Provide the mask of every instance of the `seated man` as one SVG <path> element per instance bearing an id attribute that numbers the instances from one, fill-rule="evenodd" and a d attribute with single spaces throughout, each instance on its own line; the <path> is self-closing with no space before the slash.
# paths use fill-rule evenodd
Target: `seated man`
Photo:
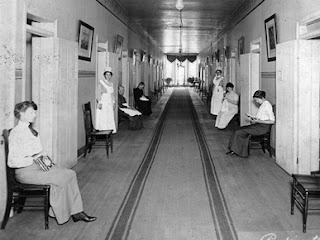
<path id="1" fill-rule="evenodd" d="M 123 86 L 119 86 L 118 89 L 118 102 L 119 112 L 118 110 L 119 121 L 121 121 L 121 119 L 125 118 L 129 119 L 129 129 L 134 130 L 143 128 L 143 127 L 140 115 L 141 116 L 142 114 L 137 110 L 129 106 L 124 96 L 123 95 L 125 90 Z"/>

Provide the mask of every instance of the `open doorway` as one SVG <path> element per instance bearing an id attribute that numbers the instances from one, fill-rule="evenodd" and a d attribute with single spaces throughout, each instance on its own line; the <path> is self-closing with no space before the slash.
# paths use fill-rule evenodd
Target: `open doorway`
<path id="1" fill-rule="evenodd" d="M 180 63 L 177 63 L 177 68 L 176 75 L 177 85 L 180 86 L 184 86 L 186 82 L 185 75 L 185 67 L 183 63 L 182 62 L 178 62 Z"/>

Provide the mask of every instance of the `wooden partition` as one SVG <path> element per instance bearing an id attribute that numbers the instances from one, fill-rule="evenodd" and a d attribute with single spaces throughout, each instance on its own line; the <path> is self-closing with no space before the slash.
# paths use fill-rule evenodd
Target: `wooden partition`
<path id="1" fill-rule="evenodd" d="M 145 84 L 144 93 L 146 96 L 150 96 L 151 92 L 150 94 L 150 71 L 149 64 L 147 62 L 143 62 L 141 63 L 142 67 L 142 71 L 143 75 L 142 80 Z"/>
<path id="2" fill-rule="evenodd" d="M 130 60 L 127 56 L 126 58 L 122 58 L 122 86 L 123 86 L 125 90 L 124 96 L 126 99 L 128 103 L 129 101 L 129 62 Z M 116 94 L 116 98 L 118 95 L 118 91 Z"/>
<path id="3" fill-rule="evenodd" d="M 241 66 L 240 75 L 241 92 L 240 97 L 240 125 L 242 126 L 251 124 L 250 123 L 245 113 L 250 113 L 254 115 L 258 112 L 258 107 L 253 100 L 253 95 L 256 90 L 259 90 L 259 85 L 260 81 L 258 71 L 259 73 L 259 67 L 257 70 L 257 66 L 253 63 L 257 62 L 257 58 L 256 54 L 248 53 L 250 54 L 244 54 L 240 56 L 240 68 Z"/>
<path id="4" fill-rule="evenodd" d="M 17 78 L 25 78 L 22 70 L 24 67 L 25 55 L 24 51 L 25 45 L 25 26 L 26 15 L 23 2 L 22 0 L 1 0 L 0 14 L 1 18 L 0 50 L 1 56 L 5 61 L 1 60 L 0 67 L 0 113 L 0 136 L 1 143 L 0 148 L 0 219 L 3 219 L 6 203 L 7 194 L 6 173 L 6 168 L 4 150 L 4 145 L 2 135 L 3 129 L 11 129 L 14 125 L 14 116 L 13 112 L 15 103 L 16 82 Z M 23 94 L 20 91 L 19 94 Z"/>
<path id="5" fill-rule="evenodd" d="M 127 100 L 130 106 L 134 107 L 134 103 L 133 90 L 136 86 L 136 83 L 134 77 L 134 72 L 135 66 L 133 64 L 133 59 L 131 58 L 129 58 L 128 63 L 129 85 L 127 90 L 126 91 L 128 92 L 129 96 Z"/>
<path id="6" fill-rule="evenodd" d="M 78 89 L 78 58 L 77 43 L 53 37 L 49 38 L 33 38 L 32 85 L 32 99 L 37 102 L 39 107 L 37 120 L 35 124 L 40 133 L 41 141 L 45 150 L 54 160 L 58 166 L 72 168 L 77 162 L 77 115 Z"/>
<path id="7" fill-rule="evenodd" d="M 319 171 L 319 86 L 320 78 L 319 74 L 320 64 L 320 40 L 295 40 L 279 44 L 277 46 L 276 81 L 276 123 L 276 162 L 286 171 L 290 174 L 296 173 L 301 174 L 309 174 L 313 171 Z"/>

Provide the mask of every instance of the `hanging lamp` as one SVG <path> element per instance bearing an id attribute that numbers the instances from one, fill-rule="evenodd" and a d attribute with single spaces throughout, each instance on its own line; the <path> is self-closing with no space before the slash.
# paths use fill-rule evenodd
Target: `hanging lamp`
<path id="1" fill-rule="evenodd" d="M 184 8 L 183 0 L 177 0 L 176 4 L 176 8 L 180 11 Z"/>

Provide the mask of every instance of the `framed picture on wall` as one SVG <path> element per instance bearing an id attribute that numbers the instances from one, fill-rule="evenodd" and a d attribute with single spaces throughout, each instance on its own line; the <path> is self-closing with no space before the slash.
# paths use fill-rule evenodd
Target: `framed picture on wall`
<path id="1" fill-rule="evenodd" d="M 94 32 L 94 28 L 80 20 L 79 28 L 78 43 L 78 58 L 83 60 L 90 61 L 91 61 L 92 49 Z"/>
<path id="2" fill-rule="evenodd" d="M 277 37 L 276 20 L 276 16 L 274 13 L 273 15 L 266 19 L 265 22 L 265 30 L 266 40 L 267 54 L 268 62 L 271 61 L 275 61 L 276 59 L 276 51 Z"/>
<path id="3" fill-rule="evenodd" d="M 117 55 L 119 60 L 121 59 L 122 55 L 122 51 L 124 38 L 122 36 L 118 35 L 117 35 L 115 40 L 115 44 L 114 51 Z"/>
<path id="4" fill-rule="evenodd" d="M 241 36 L 238 40 L 238 55 L 237 53 L 238 57 L 239 64 L 240 66 L 240 55 L 245 53 L 244 38 L 244 36 Z"/>
<path id="5" fill-rule="evenodd" d="M 238 40 L 238 52 L 240 54 L 238 54 L 240 58 L 240 55 L 245 53 L 244 38 L 242 35 Z"/>
<path id="6" fill-rule="evenodd" d="M 215 59 L 218 63 L 220 60 L 220 52 L 218 48 L 215 52 Z"/>

